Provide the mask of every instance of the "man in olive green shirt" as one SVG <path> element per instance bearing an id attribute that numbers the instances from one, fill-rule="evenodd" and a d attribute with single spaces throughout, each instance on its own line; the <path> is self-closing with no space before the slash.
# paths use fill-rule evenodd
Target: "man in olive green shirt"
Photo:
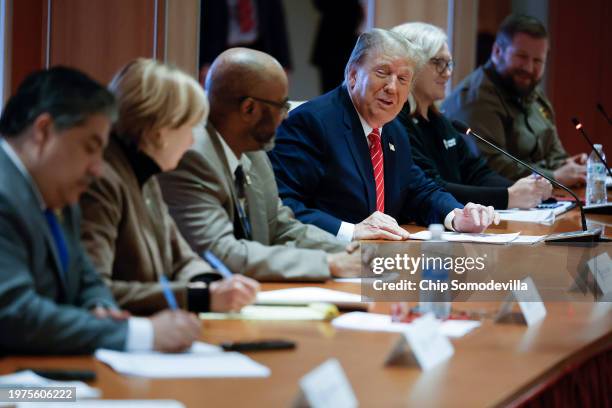
<path id="1" fill-rule="evenodd" d="M 466 122 L 480 135 L 563 184 L 571 186 L 584 183 L 586 178 L 586 153 L 569 157 L 559 139 L 554 122 L 554 114 L 551 104 L 538 87 L 544 71 L 549 44 L 546 29 L 536 18 L 522 15 L 511 15 L 504 20 L 497 34 L 490 60 L 463 80 L 441 106 L 448 117 Z M 481 142 L 477 142 L 490 167 L 506 177 L 515 180 L 529 175 L 531 171 Z"/>

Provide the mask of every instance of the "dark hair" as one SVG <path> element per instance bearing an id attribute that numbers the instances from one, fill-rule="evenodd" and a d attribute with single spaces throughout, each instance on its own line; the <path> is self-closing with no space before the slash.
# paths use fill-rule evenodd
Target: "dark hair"
<path id="1" fill-rule="evenodd" d="M 113 121 L 116 117 L 115 98 L 106 88 L 83 73 L 74 69 L 59 66 L 31 73 L 20 85 L 15 94 L 8 100 L 0 118 L 0 134 L 7 137 L 14 137 L 20 134 L 31 125 L 38 116 L 44 113 L 51 114 L 56 130 L 63 130 L 80 125 L 91 115 L 99 113 L 105 114 Z"/>
<path id="2" fill-rule="evenodd" d="M 546 29 L 542 22 L 534 17 L 522 14 L 513 14 L 506 17 L 501 24 L 496 36 L 495 42 L 501 47 L 504 48 L 510 44 L 517 33 L 523 33 L 538 39 L 547 38 L 548 34 Z"/>

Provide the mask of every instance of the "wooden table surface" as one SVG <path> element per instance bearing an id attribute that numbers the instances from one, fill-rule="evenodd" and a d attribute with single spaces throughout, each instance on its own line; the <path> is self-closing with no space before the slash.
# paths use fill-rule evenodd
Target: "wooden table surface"
<path id="1" fill-rule="evenodd" d="M 7 357 L 0 360 L 0 374 L 5 374 L 21 367 L 55 367 L 90 369 L 96 371 L 98 378 L 92 385 L 102 390 L 103 398 L 112 399 L 150 398 L 177 399 L 189 407 L 216 406 L 288 407 L 298 393 L 298 382 L 301 377 L 329 358 L 337 358 L 343 367 L 361 405 L 367 407 L 424 406 L 461 406 L 470 407 L 515 404 L 525 400 L 568 369 L 612 347 L 612 310 L 591 302 L 550 302 L 546 304 L 548 315 L 540 325 L 530 328 L 520 325 L 495 323 L 489 318 L 483 319 L 481 327 L 461 338 L 452 340 L 455 350 L 454 357 L 424 374 L 418 367 L 385 367 L 383 363 L 392 346 L 399 339 L 399 334 L 340 330 L 325 322 L 207 321 L 203 323 L 202 341 L 213 343 L 226 341 L 280 338 L 297 341 L 297 350 L 289 351 L 246 353 L 271 369 L 271 377 L 259 379 L 199 379 L 157 380 L 123 377 L 91 357 Z M 574 210 L 561 216 L 553 226 L 510 222 L 491 229 L 496 232 L 521 231 L 526 234 L 541 234 L 579 229 L 579 214 Z M 453 308 L 494 312 L 500 303 L 454 303 Z M 317 286 L 360 293 L 359 284 L 329 282 Z M 605 235 L 612 236 L 612 216 L 589 216 L 590 222 L 598 222 L 606 227 Z M 292 287 L 296 284 L 263 284 L 263 290 Z M 389 302 L 372 305 L 375 311 L 388 312 Z M 406 226 L 410 232 L 422 229 L 415 226 Z"/>

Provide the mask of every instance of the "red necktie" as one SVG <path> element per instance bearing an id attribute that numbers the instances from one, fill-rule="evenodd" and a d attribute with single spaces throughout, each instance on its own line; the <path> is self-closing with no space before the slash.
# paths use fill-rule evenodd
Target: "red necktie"
<path id="1" fill-rule="evenodd" d="M 381 137 L 378 128 L 374 128 L 368 136 L 368 139 L 370 143 L 370 154 L 373 167 L 373 171 L 376 187 L 376 207 L 377 211 L 384 212 L 384 163 L 381 142 Z"/>
<path id="2" fill-rule="evenodd" d="M 242 33 L 248 32 L 252 30 L 254 26 L 253 13 L 253 5 L 251 0 L 238 0 L 237 4 L 238 18 L 240 29 Z"/>

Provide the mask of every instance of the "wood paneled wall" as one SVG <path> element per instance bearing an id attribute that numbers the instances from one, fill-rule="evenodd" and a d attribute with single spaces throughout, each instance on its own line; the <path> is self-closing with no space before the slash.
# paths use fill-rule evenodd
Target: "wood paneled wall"
<path id="1" fill-rule="evenodd" d="M 612 47 L 612 3 L 608 0 L 592 0 L 579 2 L 555 0 L 549 3 L 550 13 L 549 20 L 551 43 L 551 49 L 548 61 L 548 83 L 547 90 L 557 114 L 556 118 L 557 128 L 563 144 L 570 153 L 586 152 L 590 150 L 584 140 L 576 133 L 570 119 L 576 116 L 583 122 L 585 129 L 595 143 L 603 143 L 608 158 L 612 157 L 612 133 L 610 127 L 596 109 L 596 102 L 602 103 L 608 111 L 612 111 Z"/>
<path id="2" fill-rule="evenodd" d="M 45 67 L 47 51 L 49 56 L 49 65 L 66 65 L 80 69 L 103 83 L 108 83 L 116 71 L 132 59 L 139 57 L 155 58 L 175 64 L 195 77 L 197 72 L 199 25 L 199 0 L 13 0 L 11 54 L 11 92 L 31 72 Z M 47 20 L 51 25 L 47 31 Z"/>

